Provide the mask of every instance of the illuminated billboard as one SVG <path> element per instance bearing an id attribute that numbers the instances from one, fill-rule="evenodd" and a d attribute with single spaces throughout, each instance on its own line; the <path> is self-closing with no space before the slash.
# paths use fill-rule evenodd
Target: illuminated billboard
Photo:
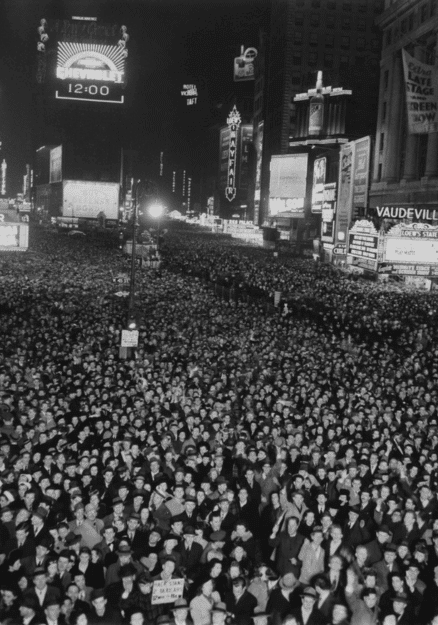
<path id="1" fill-rule="evenodd" d="M 28 247 L 28 239 L 29 227 L 27 224 L 21 223 L 8 222 L 4 221 L 4 215 L 0 213 L 0 250 L 5 251 L 26 251 Z"/>
<path id="2" fill-rule="evenodd" d="M 308 154 L 296 154 L 294 155 L 276 155 L 271 157 L 270 172 L 269 209 L 269 216 L 278 216 L 290 218 L 304 218 L 304 205 L 306 193 L 307 176 Z"/>
<path id="3" fill-rule="evenodd" d="M 324 185 L 326 180 L 327 160 L 325 157 L 315 159 L 314 163 L 311 208 L 311 212 L 314 213 L 321 214 L 323 205 Z"/>
<path id="4" fill-rule="evenodd" d="M 384 239 L 383 264 L 392 263 L 394 273 L 418 274 L 421 266 L 421 273 L 435 275 L 438 267 L 438 227 L 423 223 L 416 223 L 406 224 L 400 223 L 390 229 Z M 400 272 L 396 269 L 397 265 L 404 269 Z M 383 271 L 391 273 L 387 266 Z"/>
<path id="5" fill-rule="evenodd" d="M 62 179 L 62 144 L 50 150 L 50 168 L 49 179 L 50 183 L 60 182 Z"/>
<path id="6" fill-rule="evenodd" d="M 438 264 L 438 238 L 434 240 L 430 239 L 394 238 L 388 238 L 386 242 L 384 258 L 385 262 L 400 262 Z"/>
<path id="7" fill-rule="evenodd" d="M 122 92 L 125 81 L 125 51 L 122 46 L 87 43 L 79 43 L 58 41 L 56 76 L 57 81 L 56 98 L 63 100 L 78 100 L 94 102 L 102 102 L 122 104 L 125 100 Z"/>
<path id="8" fill-rule="evenodd" d="M 63 207 L 62 216 L 67 217 L 90 218 L 97 219 L 100 213 L 104 214 L 106 219 L 117 220 L 118 216 L 119 196 L 119 183 L 114 183 L 70 180 L 63 181 Z"/>

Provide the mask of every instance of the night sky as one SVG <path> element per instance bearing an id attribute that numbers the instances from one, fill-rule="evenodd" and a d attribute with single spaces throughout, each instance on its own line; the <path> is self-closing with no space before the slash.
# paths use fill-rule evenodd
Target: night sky
<path id="1" fill-rule="evenodd" d="M 126 24 L 131 37 L 129 44 L 128 75 L 125 136 L 131 147 L 139 149 L 145 161 L 156 159 L 161 149 L 172 166 L 199 170 L 201 157 L 209 125 L 225 120 L 228 111 L 221 104 L 230 98 L 236 89 L 232 74 L 233 58 L 239 54 L 240 45 L 257 46 L 258 30 L 266 15 L 266 0 L 37 0 L 3 0 L 0 4 L 0 139 L 2 143 L 1 158 L 6 158 L 8 165 L 8 194 L 13 195 L 20 191 L 26 162 L 31 162 L 37 134 L 44 134 L 44 127 L 35 132 L 34 96 L 35 92 L 36 31 L 40 18 L 69 18 L 73 15 L 95 16 L 104 22 Z M 180 94 L 182 85 L 188 82 L 197 83 L 200 97 L 196 106 L 187 106 Z M 248 83 L 236 87 L 248 89 Z"/>

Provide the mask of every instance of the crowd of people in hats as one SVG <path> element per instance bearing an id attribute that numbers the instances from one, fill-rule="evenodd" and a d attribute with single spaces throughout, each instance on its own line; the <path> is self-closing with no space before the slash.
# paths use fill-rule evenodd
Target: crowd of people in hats
<path id="1" fill-rule="evenodd" d="M 438 418 L 435 409 L 438 389 L 437 296 L 383 288 L 352 280 L 321 264 L 285 257 L 273 261 L 270 255 L 194 232 L 170 232 L 163 254 L 163 269 L 137 272 L 139 347 L 125 359 L 120 354 L 120 336 L 126 322 L 126 302 L 114 294 L 113 277 L 129 270 L 114 241 L 71 237 L 34 229 L 28 254 L 0 255 L 0 624 L 10 625 L 438 625 Z M 255 302 L 219 300 L 199 277 L 201 269 L 209 281 L 234 271 L 240 286 L 281 284 L 294 306 L 272 312 Z"/>

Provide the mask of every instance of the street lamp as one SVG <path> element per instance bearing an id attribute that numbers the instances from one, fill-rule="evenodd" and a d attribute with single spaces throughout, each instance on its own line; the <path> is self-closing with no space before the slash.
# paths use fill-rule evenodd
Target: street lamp
<path id="1" fill-rule="evenodd" d="M 160 202 L 155 202 L 149 206 L 148 212 L 151 217 L 157 220 L 157 253 L 160 249 L 160 224 L 161 226 L 160 217 L 164 214 L 165 208 Z"/>
<path id="2" fill-rule="evenodd" d="M 139 201 L 138 197 L 141 181 L 139 178 L 136 182 L 135 200 L 132 217 L 133 218 L 132 233 L 132 250 L 130 280 L 130 290 L 128 312 L 128 326 L 131 325 L 134 317 L 135 293 L 135 282 L 136 260 L 136 245 L 137 225 L 138 207 Z"/>
<path id="3" fill-rule="evenodd" d="M 151 204 L 148 210 L 148 211 L 151 217 L 155 218 L 159 218 L 163 215 L 164 211 L 164 206 L 158 202 Z"/>

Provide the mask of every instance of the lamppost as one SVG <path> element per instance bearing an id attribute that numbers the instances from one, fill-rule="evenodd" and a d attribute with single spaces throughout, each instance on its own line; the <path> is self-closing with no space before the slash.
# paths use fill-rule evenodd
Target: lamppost
<path id="1" fill-rule="evenodd" d="M 151 217 L 157 220 L 157 250 L 159 253 L 160 247 L 159 245 L 160 241 L 160 227 L 161 223 L 160 219 L 164 212 L 164 207 L 160 202 L 155 202 L 149 206 L 148 212 Z"/>
<path id="2" fill-rule="evenodd" d="M 139 202 L 138 197 L 141 180 L 139 178 L 136 183 L 135 199 L 132 218 L 133 219 L 132 230 L 132 252 L 131 261 L 130 284 L 130 288 L 128 312 L 128 329 L 135 329 L 136 325 L 134 317 L 135 299 L 135 289 L 136 267 L 136 246 L 137 228 L 138 204 Z"/>

